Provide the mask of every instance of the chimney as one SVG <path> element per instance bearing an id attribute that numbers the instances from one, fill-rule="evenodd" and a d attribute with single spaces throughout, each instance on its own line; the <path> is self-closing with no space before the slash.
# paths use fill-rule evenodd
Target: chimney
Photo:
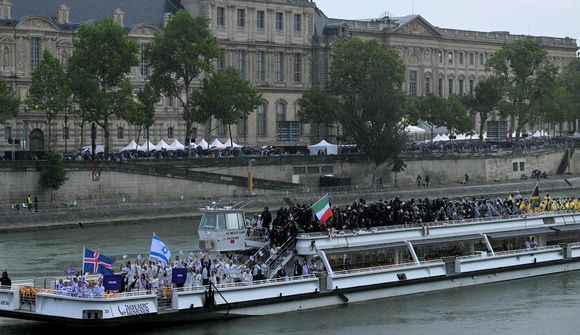
<path id="1" fill-rule="evenodd" d="M 124 16 L 125 12 L 120 8 L 117 8 L 113 13 L 113 21 L 118 24 L 122 27 L 124 27 Z"/>
<path id="2" fill-rule="evenodd" d="M 61 24 L 69 24 L 70 22 L 69 16 L 70 12 L 70 8 L 65 4 L 61 4 L 63 5 L 59 6 L 58 15 L 58 22 Z"/>
<path id="3" fill-rule="evenodd" d="M 2 0 L 4 1 L 0 2 L 0 19 L 3 20 L 10 20 L 11 18 L 11 11 L 12 3 L 8 0 Z"/>

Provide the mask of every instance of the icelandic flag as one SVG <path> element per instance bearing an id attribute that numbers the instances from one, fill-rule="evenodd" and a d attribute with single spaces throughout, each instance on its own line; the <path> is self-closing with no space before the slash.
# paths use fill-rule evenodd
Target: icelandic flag
<path id="1" fill-rule="evenodd" d="M 159 239 L 155 233 L 154 232 L 151 244 L 150 253 L 150 258 L 154 258 L 159 260 L 160 261 L 165 264 L 169 264 L 169 259 L 171 256 L 171 250 Z"/>
<path id="2" fill-rule="evenodd" d="M 112 266 L 115 261 L 114 258 L 109 257 L 102 255 L 97 251 L 93 251 L 85 247 L 84 249 L 83 266 L 83 273 L 100 273 L 104 275 L 113 275 L 113 270 Z"/>

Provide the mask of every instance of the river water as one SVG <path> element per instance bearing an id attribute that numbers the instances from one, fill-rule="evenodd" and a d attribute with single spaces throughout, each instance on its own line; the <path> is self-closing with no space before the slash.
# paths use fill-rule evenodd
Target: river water
<path id="1" fill-rule="evenodd" d="M 380 300 L 335 307 L 269 316 L 171 326 L 149 327 L 145 329 L 122 329 L 123 334 L 202 334 L 206 335 L 247 334 L 280 334 L 307 335 L 346 334 L 368 335 L 373 334 L 509 334 L 577 334 L 580 327 L 580 272 L 576 272 L 481 286 L 474 288 L 456 289 Z M 83 245 L 119 259 L 126 253 L 131 257 L 140 254 L 146 257 L 150 244 L 151 236 L 154 231 L 172 250 L 174 254 L 180 250 L 186 251 L 195 249 L 197 244 L 197 223 L 189 220 L 165 220 L 156 222 L 110 226 L 101 226 L 9 233 L 1 233 L 0 238 L 0 271 L 6 269 L 13 280 L 37 277 L 63 275 L 68 267 L 80 268 Z M 38 323 L 0 318 L 0 334 L 39 334 L 88 333 L 84 330 L 68 330 Z"/>

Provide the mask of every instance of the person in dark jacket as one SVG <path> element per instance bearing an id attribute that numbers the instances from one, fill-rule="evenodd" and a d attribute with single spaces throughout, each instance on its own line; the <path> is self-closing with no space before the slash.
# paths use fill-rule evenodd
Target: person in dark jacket
<path id="1" fill-rule="evenodd" d="M 0 278 L 0 286 L 5 286 L 10 287 L 11 285 L 11 280 L 8 276 L 7 272 L 5 270 L 2 274 L 2 276 Z"/>
<path id="2" fill-rule="evenodd" d="M 265 207 L 264 210 L 261 215 L 262 223 L 262 227 L 269 231 L 271 230 L 272 216 L 270 212 L 269 211 L 268 207 Z"/>

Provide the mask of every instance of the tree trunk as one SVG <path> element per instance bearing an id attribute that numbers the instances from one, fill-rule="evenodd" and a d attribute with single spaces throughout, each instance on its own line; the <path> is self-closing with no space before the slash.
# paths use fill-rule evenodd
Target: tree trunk
<path id="1" fill-rule="evenodd" d="M 188 158 L 191 158 L 191 140 L 190 136 L 192 128 L 192 122 L 188 120 L 186 122 L 186 127 L 185 142 L 184 144 L 187 149 L 188 153 Z"/>
<path id="2" fill-rule="evenodd" d="M 230 141 L 230 146 L 233 150 L 233 142 L 232 137 L 231 126 L 232 125 L 228 124 L 228 128 Z"/>
<path id="3" fill-rule="evenodd" d="M 84 146 L 84 127 L 85 121 L 83 121 L 85 120 L 81 121 L 81 126 L 80 124 L 81 131 L 81 135 L 80 133 L 81 140 L 80 147 L 83 148 Z"/>
<path id="4" fill-rule="evenodd" d="M 515 117 L 512 113 L 510 116 L 510 120 L 509 135 L 511 137 L 514 131 L 515 127 Z M 519 134 L 516 134 L 516 140 L 519 139 Z"/>
<path id="5" fill-rule="evenodd" d="M 109 126 L 109 120 L 108 116 L 104 118 L 104 122 L 103 126 L 104 130 L 104 152 L 105 156 L 108 156 L 109 152 Z"/>
<path id="6" fill-rule="evenodd" d="M 48 145 L 49 151 L 54 151 L 54 148 L 51 128 L 52 128 L 52 122 L 51 118 L 48 118 Z"/>
<path id="7" fill-rule="evenodd" d="M 485 123 L 487 119 L 487 117 L 485 121 L 483 119 L 484 114 L 480 114 L 480 119 L 481 121 L 479 127 L 479 140 L 482 141 L 483 141 L 483 135 L 485 128 Z"/>

